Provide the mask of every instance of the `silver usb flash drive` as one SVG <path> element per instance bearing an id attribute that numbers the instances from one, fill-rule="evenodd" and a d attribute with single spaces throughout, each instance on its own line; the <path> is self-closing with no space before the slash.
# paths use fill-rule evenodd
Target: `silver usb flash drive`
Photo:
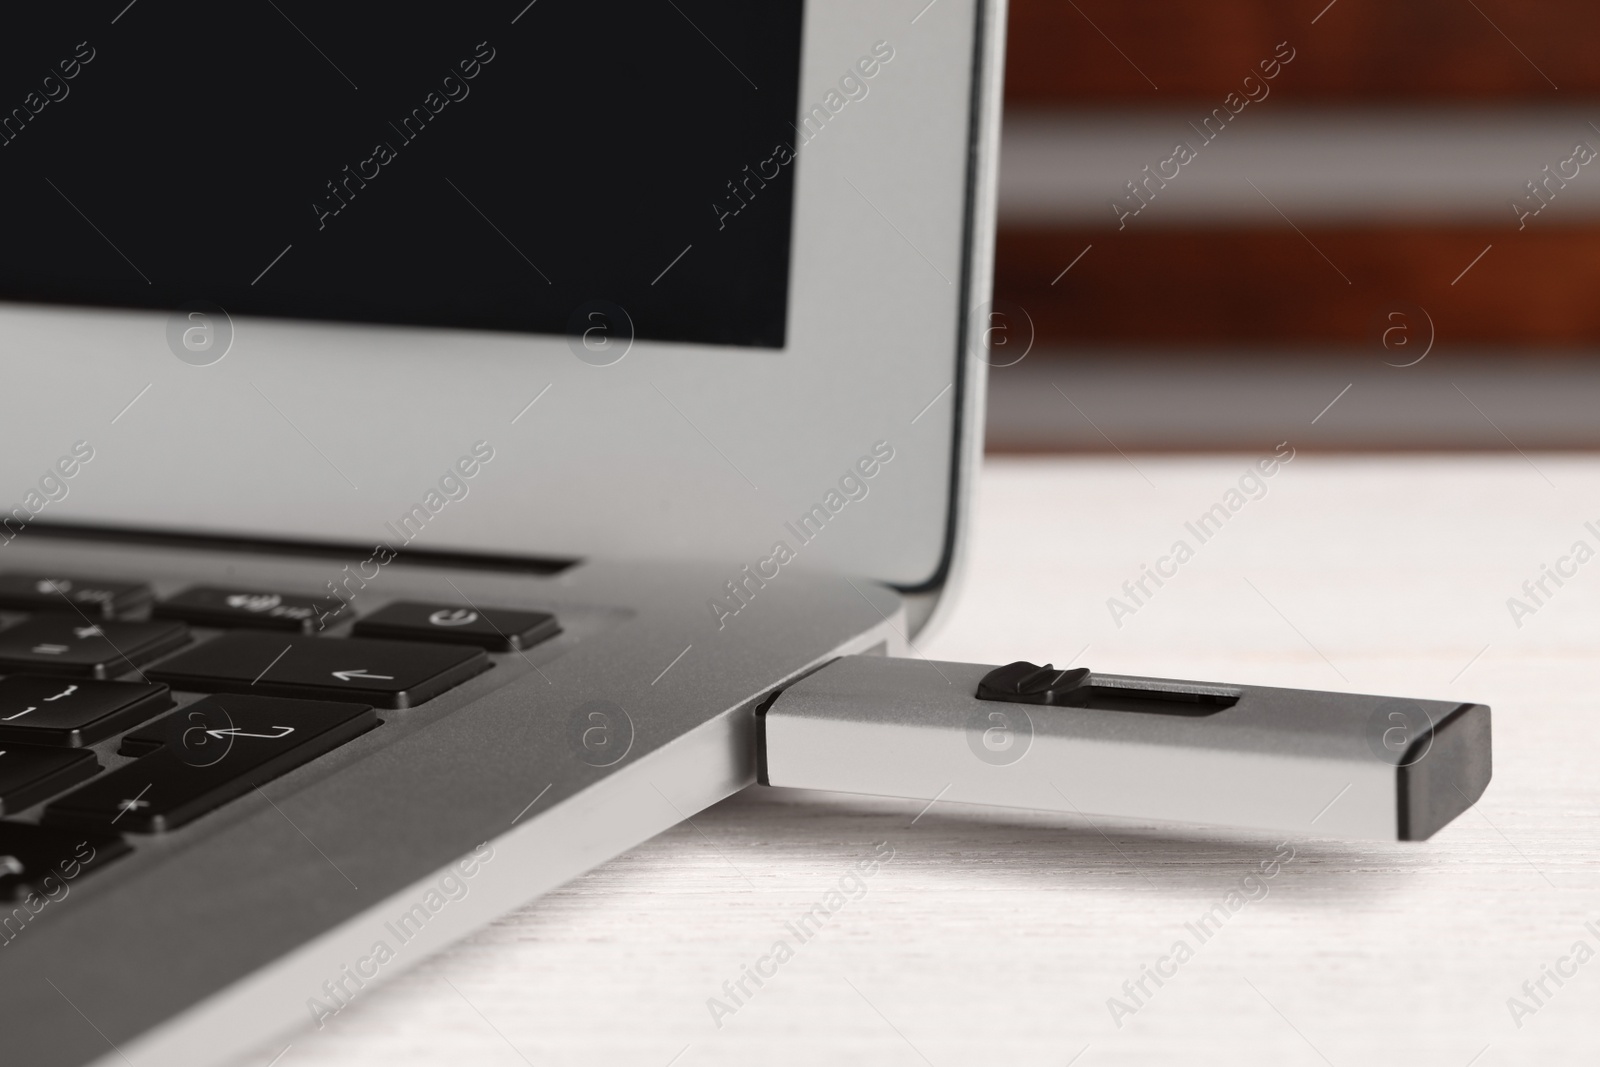
<path id="1" fill-rule="evenodd" d="M 769 699 L 762 716 L 759 781 L 771 785 L 1366 839 L 1425 840 L 1482 796 L 1491 776 L 1490 710 L 1487 705 L 1103 675 L 1016 663 L 1005 667 L 853 655 L 832 662 Z"/>

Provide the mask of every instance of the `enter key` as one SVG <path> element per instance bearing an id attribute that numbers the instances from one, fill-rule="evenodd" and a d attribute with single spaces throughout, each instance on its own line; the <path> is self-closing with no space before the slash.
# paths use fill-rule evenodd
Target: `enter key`
<path id="1" fill-rule="evenodd" d="M 127 735 L 122 742 L 121 753 L 140 757 L 50 804 L 44 821 L 89 828 L 108 833 L 159 833 L 178 827 L 339 746 L 377 725 L 376 713 L 369 705 L 248 696 L 226 696 L 205 698 Z"/>

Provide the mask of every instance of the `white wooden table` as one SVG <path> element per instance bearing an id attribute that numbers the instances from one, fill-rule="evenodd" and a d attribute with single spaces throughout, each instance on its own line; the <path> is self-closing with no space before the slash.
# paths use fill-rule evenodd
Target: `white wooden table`
<path id="1" fill-rule="evenodd" d="M 1597 1063 L 1600 960 L 1569 958 L 1538 1003 L 1523 991 L 1582 942 L 1600 953 L 1600 670 L 1600 559 L 1586 563 L 1517 628 L 1505 602 L 1580 539 L 1600 550 L 1600 462 L 1590 457 L 1512 454 L 1470 458 L 1295 458 L 1119 630 L 1104 603 L 1233 486 L 1255 456 L 996 460 L 985 471 L 970 569 L 959 612 L 921 650 L 933 659 L 1069 661 L 1108 671 L 1485 701 L 1494 705 L 1495 777 L 1481 803 L 1425 844 L 1360 846 L 1308 837 L 1292 840 L 1294 856 L 1203 944 L 1187 928 L 1274 853 L 1278 838 L 934 805 L 819 796 L 753 788 L 550 895 L 363 998 L 320 1033 L 296 1038 L 279 1067 L 375 1065 L 744 1064 L 1298 1064 L 1446 1066 Z M 804 945 L 785 929 L 886 840 L 894 856 Z M 718 1026 L 707 1003 L 782 938 L 796 951 Z M 1123 989 L 1185 939 L 1194 953 L 1171 976 L 1136 1001 Z M 1114 1020 L 1109 997 L 1136 1009 Z"/>

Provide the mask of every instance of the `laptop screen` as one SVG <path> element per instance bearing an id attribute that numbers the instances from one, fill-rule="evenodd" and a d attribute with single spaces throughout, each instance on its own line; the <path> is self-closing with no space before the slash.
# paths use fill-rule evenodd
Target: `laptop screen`
<path id="1" fill-rule="evenodd" d="M 549 0 L 437 4 L 113 0 L 108 3 L 30 5 L 9 13 L 0 44 L 0 195 L 7 206 L 0 252 L 0 300 L 156 309 L 216 304 L 232 314 L 563 334 L 582 329 L 593 308 L 622 309 L 640 339 L 780 348 L 785 342 L 803 0 L 646 0 Z"/>

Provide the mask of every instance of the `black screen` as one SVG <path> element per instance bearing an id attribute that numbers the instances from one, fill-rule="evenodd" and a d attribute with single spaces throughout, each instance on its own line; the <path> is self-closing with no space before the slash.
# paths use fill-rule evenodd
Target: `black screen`
<path id="1" fill-rule="evenodd" d="M 625 308 L 639 338 L 782 348 L 785 340 L 802 0 L 513 0 L 491 3 L 329 3 L 310 0 L 114 0 L 108 3 L 41 4 L 6 13 L 0 44 L 0 195 L 5 206 L 0 256 L 0 299 L 153 308 L 213 302 L 232 313 L 566 334 L 577 311 L 600 300 Z"/>

